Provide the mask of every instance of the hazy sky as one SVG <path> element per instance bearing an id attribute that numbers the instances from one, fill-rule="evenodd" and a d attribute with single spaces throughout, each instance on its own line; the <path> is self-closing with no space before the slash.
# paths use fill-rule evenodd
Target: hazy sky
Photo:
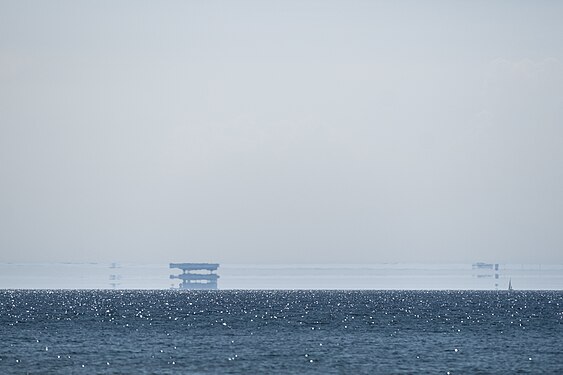
<path id="1" fill-rule="evenodd" d="M 306 1 L 0 1 L 0 261 L 135 261 L 139 262 L 212 261 L 231 263 L 348 263 L 409 262 L 563 262 L 563 1 Z"/>

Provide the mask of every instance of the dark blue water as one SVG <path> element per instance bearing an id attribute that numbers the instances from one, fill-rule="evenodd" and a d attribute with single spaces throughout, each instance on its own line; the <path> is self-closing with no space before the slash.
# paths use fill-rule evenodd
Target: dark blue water
<path id="1" fill-rule="evenodd" d="M 209 292 L 151 291 L 0 291 L 0 374 L 137 373 L 381 373 L 544 373 L 563 374 L 563 292 L 340 291 L 213 291 Z"/>

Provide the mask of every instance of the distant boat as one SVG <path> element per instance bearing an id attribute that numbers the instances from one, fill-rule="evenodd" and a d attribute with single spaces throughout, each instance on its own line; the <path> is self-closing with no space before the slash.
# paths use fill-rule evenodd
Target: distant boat
<path id="1" fill-rule="evenodd" d="M 511 279 L 509 279 L 508 291 L 512 291 L 513 290 L 511 282 Z"/>
<path id="2" fill-rule="evenodd" d="M 477 262 L 472 264 L 472 269 L 487 270 L 485 269 L 492 270 L 493 270 L 494 266 L 492 263 Z"/>

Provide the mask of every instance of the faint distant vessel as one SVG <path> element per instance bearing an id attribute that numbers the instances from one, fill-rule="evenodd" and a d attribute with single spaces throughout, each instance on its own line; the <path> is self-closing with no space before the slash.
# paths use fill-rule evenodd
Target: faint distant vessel
<path id="1" fill-rule="evenodd" d="M 194 290 L 217 290 L 217 285 L 218 275 L 214 273 L 218 268 L 220 264 L 212 263 L 170 263 L 170 268 L 177 268 L 183 270 L 182 274 L 176 275 L 170 275 L 170 279 L 181 279 L 182 281 L 179 285 L 179 289 Z"/>
<path id="2" fill-rule="evenodd" d="M 495 265 L 491 263 L 477 262 L 472 264 L 472 268 L 474 269 L 485 270 L 493 270 L 494 266 Z"/>
<path id="3" fill-rule="evenodd" d="M 473 276 L 479 278 L 492 278 L 499 279 L 499 263 L 493 263 L 477 262 L 472 264 Z"/>
<path id="4" fill-rule="evenodd" d="M 509 280 L 508 291 L 513 291 L 513 288 L 511 282 L 511 277 Z"/>

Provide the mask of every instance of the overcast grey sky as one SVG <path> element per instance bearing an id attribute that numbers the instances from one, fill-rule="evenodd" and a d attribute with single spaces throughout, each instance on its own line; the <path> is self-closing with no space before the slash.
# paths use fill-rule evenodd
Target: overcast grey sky
<path id="1" fill-rule="evenodd" d="M 548 1 L 15 1 L 0 0 L 0 261 L 213 261 L 229 263 L 351 263 L 406 262 L 563 262 L 563 1 Z"/>

